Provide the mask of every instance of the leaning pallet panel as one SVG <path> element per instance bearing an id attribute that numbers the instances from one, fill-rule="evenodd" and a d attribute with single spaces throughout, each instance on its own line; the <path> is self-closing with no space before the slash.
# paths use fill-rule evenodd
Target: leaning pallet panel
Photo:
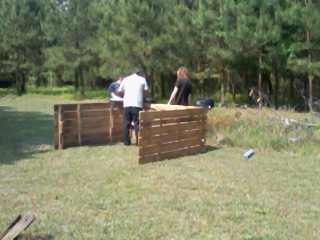
<path id="1" fill-rule="evenodd" d="M 207 109 L 195 107 L 171 106 L 165 106 L 161 104 L 150 105 L 153 110 L 140 113 L 139 147 L 139 164 L 150 162 L 187 155 L 199 153 L 205 151 L 206 131 L 206 117 Z"/>

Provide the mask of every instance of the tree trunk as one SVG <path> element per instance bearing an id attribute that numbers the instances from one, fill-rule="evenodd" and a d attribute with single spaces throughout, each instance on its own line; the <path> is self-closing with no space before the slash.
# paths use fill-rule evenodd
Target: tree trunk
<path id="1" fill-rule="evenodd" d="M 81 98 L 85 98 L 85 85 L 83 73 L 83 68 L 82 70 L 81 64 L 78 68 L 79 78 L 79 82 L 80 96 Z"/>
<path id="2" fill-rule="evenodd" d="M 165 93 L 165 76 L 163 72 L 161 72 L 160 75 L 160 88 L 161 98 L 164 99 L 166 98 Z"/>
<path id="3" fill-rule="evenodd" d="M 314 78 L 312 74 L 309 74 L 308 78 L 309 80 L 309 97 L 308 104 L 311 112 L 313 112 L 313 80 Z"/>
<path id="4" fill-rule="evenodd" d="M 260 48 L 259 55 L 259 66 L 258 81 L 259 98 L 260 99 L 262 99 L 263 98 L 262 93 L 262 68 L 261 70 L 262 62 L 262 52 Z M 260 106 L 261 108 L 261 103 Z"/>
<path id="5" fill-rule="evenodd" d="M 57 83 L 57 87 L 60 87 L 62 84 L 62 76 L 61 71 L 57 70 L 56 73 L 57 81 L 56 85 Z"/>
<path id="6" fill-rule="evenodd" d="M 224 73 L 223 62 L 224 61 L 220 60 L 220 73 L 221 89 L 221 99 L 220 106 L 224 107 L 225 105 L 225 84 Z"/>
<path id="7" fill-rule="evenodd" d="M 18 96 L 20 96 L 26 93 L 26 78 L 24 72 L 21 70 L 17 70 L 16 75 L 15 73 L 16 77 L 16 87 Z"/>
<path id="8" fill-rule="evenodd" d="M 75 68 L 74 71 L 74 83 L 75 91 L 77 92 L 79 88 L 79 76 L 77 68 Z"/>

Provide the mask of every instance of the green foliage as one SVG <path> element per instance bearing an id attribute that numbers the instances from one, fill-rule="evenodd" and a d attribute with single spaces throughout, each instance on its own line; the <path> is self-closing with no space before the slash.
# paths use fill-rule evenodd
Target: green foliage
<path id="1" fill-rule="evenodd" d="M 116 78 L 121 74 L 129 74 L 133 68 L 139 68 L 147 78 L 149 84 L 151 97 L 163 101 L 172 89 L 172 78 L 176 69 L 182 65 L 187 67 L 194 82 L 196 94 L 202 97 L 219 92 L 220 96 L 215 100 L 223 105 L 244 102 L 244 97 L 230 99 L 229 95 L 236 88 L 238 93 L 245 95 L 248 89 L 254 86 L 260 90 L 269 93 L 276 104 L 282 101 L 287 105 L 299 98 L 310 99 L 320 94 L 317 85 L 320 75 L 319 55 L 320 39 L 319 3 L 315 1 L 278 1 L 274 0 L 222 1 L 207 0 L 187 1 L 148 0 L 116 1 L 81 0 L 67 1 L 21 0 L 2 0 L 0 4 L 0 71 L 1 77 L 13 83 L 20 95 L 25 93 L 27 84 L 32 87 L 41 85 L 39 79 L 51 86 L 61 86 L 65 82 L 72 82 L 79 98 L 86 98 L 86 92 L 97 87 L 96 79 Z M 209 83 L 213 79 L 218 81 L 217 85 Z M 302 91 L 300 85 L 304 86 Z"/>

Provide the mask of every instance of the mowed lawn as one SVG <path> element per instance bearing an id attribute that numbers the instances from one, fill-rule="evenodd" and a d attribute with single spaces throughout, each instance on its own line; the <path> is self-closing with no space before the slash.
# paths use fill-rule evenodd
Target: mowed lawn
<path id="1" fill-rule="evenodd" d="M 36 219 L 23 234 L 49 235 L 54 239 L 226 239 L 245 239 L 249 240 L 280 239 L 320 239 L 320 150 L 316 147 L 313 154 L 297 155 L 289 152 L 255 149 L 255 153 L 251 159 L 243 159 L 242 155 L 248 149 L 215 144 L 214 137 L 208 134 L 206 153 L 142 165 L 137 164 L 138 150 L 135 146 L 126 147 L 121 143 L 102 146 L 79 147 L 62 150 L 53 150 L 53 105 L 69 101 L 51 98 L 25 96 L 18 98 L 0 98 L 0 232 L 4 231 L 18 215 L 30 211 L 36 215 Z"/>

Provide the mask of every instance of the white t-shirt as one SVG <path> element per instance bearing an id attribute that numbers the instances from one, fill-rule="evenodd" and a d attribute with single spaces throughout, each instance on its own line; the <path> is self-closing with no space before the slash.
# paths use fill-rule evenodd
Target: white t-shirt
<path id="1" fill-rule="evenodd" d="M 140 76 L 136 74 L 133 74 L 129 76 L 125 78 L 124 78 L 118 90 L 118 91 L 123 92 L 124 92 L 123 102 L 124 102 L 123 106 L 126 107 L 136 107 L 143 108 L 143 94 L 144 90 L 148 90 L 148 87 L 145 78 Z"/>

